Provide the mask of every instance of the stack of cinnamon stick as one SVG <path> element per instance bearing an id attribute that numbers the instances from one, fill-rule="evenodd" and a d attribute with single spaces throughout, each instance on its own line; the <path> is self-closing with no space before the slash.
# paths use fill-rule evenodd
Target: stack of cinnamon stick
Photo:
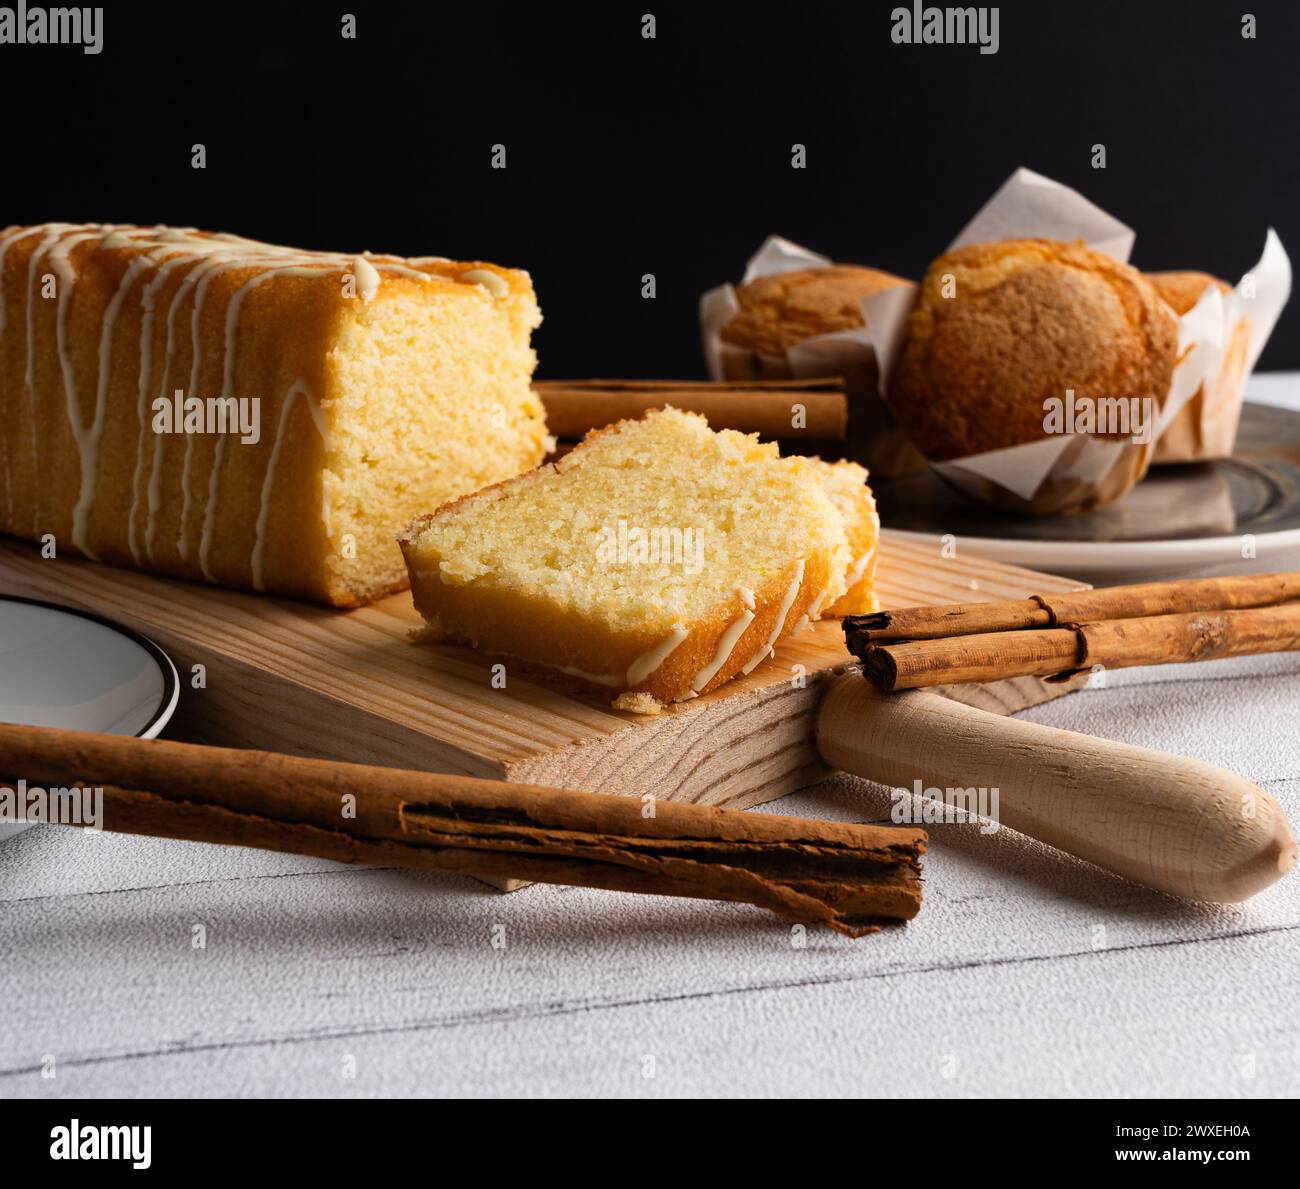
<path id="1" fill-rule="evenodd" d="M 864 674 L 882 691 L 957 683 L 989 681 L 1025 675 L 1066 678 L 1079 671 L 1208 660 L 1240 655 L 1300 649 L 1300 572 L 1141 584 L 1008 601 L 910 608 L 844 619 L 847 648 L 862 661 Z"/>

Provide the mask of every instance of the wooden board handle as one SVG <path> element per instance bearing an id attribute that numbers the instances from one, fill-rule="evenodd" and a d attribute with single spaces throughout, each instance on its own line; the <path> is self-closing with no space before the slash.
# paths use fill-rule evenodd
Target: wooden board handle
<path id="1" fill-rule="evenodd" d="M 1240 902 L 1273 883 L 1296 864 L 1298 847 L 1283 811 L 1268 793 L 1240 776 L 1195 760 L 991 714 L 923 690 L 880 695 L 855 670 L 839 678 L 822 702 L 816 734 L 824 762 L 888 786 L 912 789 L 918 779 L 928 788 L 998 788 L 1001 823 L 1134 881 L 1180 897 L 1217 902 Z"/>

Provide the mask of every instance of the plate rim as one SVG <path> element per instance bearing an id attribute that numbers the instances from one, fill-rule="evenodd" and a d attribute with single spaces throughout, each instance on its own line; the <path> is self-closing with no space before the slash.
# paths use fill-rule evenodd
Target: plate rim
<path id="1" fill-rule="evenodd" d="M 135 630 L 96 613 L 46 600 L 1 593 L 0 602 L 21 603 L 53 610 L 94 622 L 132 640 L 148 654 L 158 668 L 164 682 L 163 697 L 151 720 L 132 737 L 143 739 L 154 739 L 172 718 L 179 700 L 179 675 L 169 655 L 151 639 Z"/>
<path id="2" fill-rule="evenodd" d="M 1246 535 L 1254 536 L 1257 559 L 1266 559 L 1268 555 L 1300 548 L 1300 528 L 1257 534 L 1243 534 L 1175 540 L 1145 540 L 1124 542 L 1025 540 L 957 535 L 958 545 L 1000 562 L 1041 570 L 1074 566 L 1096 571 L 1134 572 L 1140 570 L 1178 569 L 1189 565 L 1212 564 L 1240 558 L 1241 539 Z M 943 534 L 906 529 L 890 528 L 890 532 L 918 542 L 942 542 Z"/>

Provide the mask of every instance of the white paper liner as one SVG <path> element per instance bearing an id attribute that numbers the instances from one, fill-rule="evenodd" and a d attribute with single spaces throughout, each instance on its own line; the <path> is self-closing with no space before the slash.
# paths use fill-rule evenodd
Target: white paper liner
<path id="1" fill-rule="evenodd" d="M 1255 268 L 1243 278 L 1226 300 L 1225 326 L 1231 326 L 1244 314 L 1251 319 L 1250 343 L 1247 355 L 1246 376 L 1251 374 L 1290 295 L 1292 282 L 1292 272 L 1289 258 L 1275 230 L 1269 227 L 1264 252 Z M 1254 298 L 1248 295 L 1252 284 L 1255 291 Z"/>
<path id="2" fill-rule="evenodd" d="M 1252 372 L 1291 292 L 1291 270 L 1289 259 L 1274 229 L 1269 227 L 1261 259 L 1226 295 L 1215 285 L 1208 285 L 1194 307 L 1180 319 L 1179 352 L 1189 351 L 1182 359 L 1160 419 L 1158 437 L 1164 434 L 1202 385 L 1214 385 L 1227 363 L 1235 329 L 1246 318 L 1248 337 L 1243 368 L 1233 391 L 1214 394 L 1219 407 L 1204 406 L 1193 439 L 1199 446 L 1188 449 L 1185 432 L 1178 435 L 1178 441 L 1165 457 L 1174 462 L 1230 451 L 1246 379 Z M 1227 401 L 1235 401 L 1235 408 L 1223 407 Z"/>

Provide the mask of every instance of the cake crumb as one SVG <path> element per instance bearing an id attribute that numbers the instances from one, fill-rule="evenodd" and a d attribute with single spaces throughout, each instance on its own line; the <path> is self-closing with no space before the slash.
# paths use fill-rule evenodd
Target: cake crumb
<path id="1" fill-rule="evenodd" d="M 662 703 L 651 694 L 645 691 L 629 691 L 621 694 L 612 702 L 613 708 L 649 716 L 656 716 L 661 714 L 664 708 Z"/>

